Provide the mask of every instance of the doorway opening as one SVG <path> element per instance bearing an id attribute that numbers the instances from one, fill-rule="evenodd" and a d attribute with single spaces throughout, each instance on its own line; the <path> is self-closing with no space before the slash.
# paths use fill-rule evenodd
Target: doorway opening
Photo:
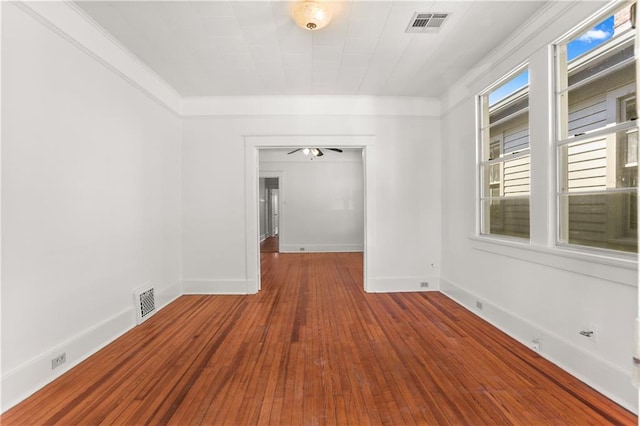
<path id="1" fill-rule="evenodd" d="M 375 194 L 375 182 L 369 174 L 367 165 L 370 151 L 375 147 L 376 135 L 245 135 L 245 199 L 246 213 L 245 217 L 246 287 L 246 294 L 255 294 L 261 290 L 261 265 L 259 215 L 259 177 L 279 177 L 279 230 L 279 250 L 282 254 L 287 247 L 283 247 L 287 238 L 287 202 L 282 201 L 288 198 L 287 193 L 289 183 L 295 183 L 295 180 L 283 175 L 281 170 L 275 168 L 268 172 L 260 167 L 261 153 L 279 149 L 290 152 L 300 147 L 304 156 L 304 147 L 326 147 L 357 150 L 362 170 L 360 177 L 362 184 L 362 201 L 359 206 L 363 209 L 362 216 L 363 224 L 361 229 L 363 234 L 360 251 L 362 255 L 362 283 L 364 291 L 369 291 L 368 277 L 370 273 L 368 240 L 373 231 L 369 225 L 374 222 L 368 217 L 375 200 L 368 199 L 368 193 Z M 304 226 L 321 230 L 325 229 L 307 221 Z M 339 225 L 343 222 L 338 220 L 333 222 Z M 315 163 L 318 159 L 308 161 Z"/>
<path id="2" fill-rule="evenodd" d="M 295 147 L 259 147 L 256 151 L 257 157 L 256 198 L 258 233 L 253 235 L 259 244 L 259 256 L 261 260 L 274 253 L 320 253 L 355 252 L 365 254 L 366 223 L 365 218 L 365 174 L 364 147 L 320 148 L 321 155 L 313 155 L 314 150 Z M 259 290 L 264 264 L 259 260 L 257 273 Z"/>
<path id="3" fill-rule="evenodd" d="M 260 249 L 261 253 L 278 253 L 279 251 L 279 194 L 279 177 L 260 177 L 259 185 L 260 213 Z"/>

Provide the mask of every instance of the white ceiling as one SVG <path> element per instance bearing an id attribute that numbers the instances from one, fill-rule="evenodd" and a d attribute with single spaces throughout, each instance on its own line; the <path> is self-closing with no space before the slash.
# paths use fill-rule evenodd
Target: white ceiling
<path id="1" fill-rule="evenodd" d="M 437 97 L 534 14 L 546 2 L 540 1 L 340 1 L 328 2 L 333 11 L 333 21 L 325 28 L 314 33 L 297 27 L 290 18 L 291 1 L 228 1 L 76 1 L 81 8 L 183 96 L 316 95 L 360 95 Z M 405 30 L 414 12 L 447 12 L 451 14 L 439 32 L 434 34 L 406 34 Z"/>

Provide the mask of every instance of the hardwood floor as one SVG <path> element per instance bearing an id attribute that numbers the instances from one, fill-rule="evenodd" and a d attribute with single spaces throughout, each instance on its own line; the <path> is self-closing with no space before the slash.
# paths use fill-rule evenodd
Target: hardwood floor
<path id="1" fill-rule="evenodd" d="M 214 425 L 391 424 L 466 424 L 474 425 L 533 424 L 637 424 L 637 417 L 607 399 L 439 293 L 365 294 L 362 289 L 362 255 L 357 253 L 329 254 L 276 254 L 262 254 L 263 288 L 259 294 L 248 296 L 184 296 L 77 367 L 3 415 L 0 422 L 5 425 L 66 424 L 210 424 Z"/>
<path id="2" fill-rule="evenodd" d="M 261 242 L 260 247 L 261 254 L 262 253 L 277 253 L 279 250 L 279 236 L 277 235 L 275 236 L 266 238 L 265 240 Z"/>

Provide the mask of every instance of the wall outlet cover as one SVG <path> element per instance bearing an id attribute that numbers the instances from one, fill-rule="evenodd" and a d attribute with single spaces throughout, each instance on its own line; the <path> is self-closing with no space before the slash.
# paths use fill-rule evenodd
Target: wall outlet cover
<path id="1" fill-rule="evenodd" d="M 63 353 L 59 355 L 51 360 L 51 368 L 54 369 L 66 362 L 66 353 Z"/>

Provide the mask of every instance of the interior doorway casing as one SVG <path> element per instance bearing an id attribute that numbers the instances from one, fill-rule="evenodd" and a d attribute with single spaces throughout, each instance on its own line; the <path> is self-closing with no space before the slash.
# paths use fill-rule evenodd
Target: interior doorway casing
<path id="1" fill-rule="evenodd" d="M 372 201 L 369 192 L 372 182 L 367 166 L 367 158 L 375 140 L 375 135 L 342 135 L 320 136 L 253 136 L 245 135 L 245 183 L 246 275 L 246 293 L 251 294 L 257 293 L 260 289 L 260 264 L 259 225 L 259 177 L 268 177 L 260 173 L 259 162 L 259 149 L 288 148 L 303 148 L 309 146 L 324 146 L 340 148 L 362 148 L 363 173 L 364 227 L 363 280 L 364 291 L 367 291 L 367 280 L 369 267 L 368 256 L 369 249 L 367 241 L 371 231 L 369 227 L 370 219 L 369 214 Z M 286 194 L 283 190 L 284 179 L 280 179 L 280 204 L 281 224 L 287 209 L 283 207 Z"/>

